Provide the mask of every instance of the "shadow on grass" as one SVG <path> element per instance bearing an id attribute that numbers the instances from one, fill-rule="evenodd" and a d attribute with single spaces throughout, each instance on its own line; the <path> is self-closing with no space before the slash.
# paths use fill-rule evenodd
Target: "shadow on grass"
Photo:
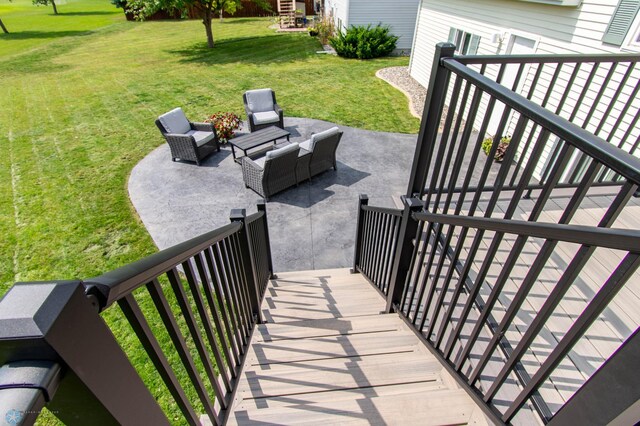
<path id="1" fill-rule="evenodd" d="M 230 18 L 225 17 L 222 23 L 222 25 L 228 25 L 245 24 L 249 22 L 263 21 L 265 17 L 261 18 L 249 18 L 251 17 L 243 18 L 238 18 L 228 17 Z"/>
<path id="2" fill-rule="evenodd" d="M 63 11 L 59 12 L 59 15 L 68 16 L 89 16 L 112 15 L 117 15 L 123 13 L 121 10 L 116 10 L 114 11 L 92 11 L 70 12 L 65 12 Z"/>
<path id="3" fill-rule="evenodd" d="M 172 50 L 167 52 L 182 57 L 179 62 L 188 63 L 199 63 L 209 65 L 214 65 L 236 63 L 261 64 L 294 62 L 306 59 L 316 55 L 315 51 L 320 48 L 315 39 L 298 35 L 284 34 L 275 34 L 266 36 L 250 37 L 243 37 L 228 39 L 224 39 L 215 42 L 215 47 L 211 49 L 204 42 L 195 44 L 186 49 Z"/>
<path id="4" fill-rule="evenodd" d="M 65 37 L 71 37 L 82 36 L 90 34 L 90 31 L 84 31 L 70 30 L 68 31 L 29 31 L 11 32 L 8 34 L 3 34 L 3 38 L 10 40 L 40 39 L 51 39 Z"/>

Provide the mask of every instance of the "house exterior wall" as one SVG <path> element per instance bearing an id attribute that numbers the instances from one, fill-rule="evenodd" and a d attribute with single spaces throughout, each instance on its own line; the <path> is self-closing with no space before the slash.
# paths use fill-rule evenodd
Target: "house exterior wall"
<path id="1" fill-rule="evenodd" d="M 379 23 L 390 26 L 392 33 L 400 38 L 397 43 L 397 49 L 408 51 L 412 48 L 413 38 L 416 22 L 419 0 L 399 0 L 391 1 L 385 0 L 381 1 L 351 0 L 350 5 L 348 25 L 370 25 L 374 26 Z"/>
<path id="2" fill-rule="evenodd" d="M 605 44 L 602 40 L 619 0 L 584 0 L 580 7 L 565 7 L 510 0 L 421 0 L 410 64 L 410 74 L 421 84 L 428 87 L 436 43 L 447 41 L 452 27 L 480 37 L 476 54 L 483 55 L 509 54 L 515 37 L 527 42 L 515 47 L 513 53 L 536 54 L 623 53 L 630 48 L 628 43 L 623 43 L 621 47 Z M 589 75 L 587 65 L 577 76 L 560 115 L 569 120 L 573 109 L 577 111 L 572 121 L 616 145 L 620 144 L 621 130 L 610 136 L 608 132 L 614 129 L 615 121 L 623 111 L 623 105 L 618 99 L 603 126 L 599 128 L 609 104 L 614 98 L 614 89 L 606 89 L 591 116 L 586 105 L 594 100 L 600 87 L 606 80 L 606 70 L 602 69 L 597 74 L 585 97 L 583 107 L 576 104 Z M 621 129 L 631 128 L 631 132 L 622 148 L 629 151 L 633 143 L 640 138 L 640 128 L 633 125 L 633 115 L 640 110 L 640 99 L 636 98 L 622 119 Z M 494 136 L 504 107 L 499 105 L 493 110 L 486 136 Z M 533 77 L 533 67 L 525 71 L 516 91 L 522 94 L 528 93 Z M 546 102 L 546 108 L 554 111 L 564 92 L 560 83 Z M 541 75 L 537 87 L 549 87 L 553 78 L 554 67 L 547 67 Z M 479 129 L 487 107 L 487 100 L 483 98 L 473 127 Z M 543 105 L 543 91 L 535 91 L 530 100 Z M 484 74 L 493 79 L 497 76 L 498 66 L 489 66 Z M 559 81 L 568 82 L 572 68 L 568 67 L 559 75 Z M 621 67 L 612 77 L 612 81 L 621 81 L 625 68 Z M 504 133 L 508 135 L 513 133 L 515 122 L 512 118 Z M 638 81 L 640 70 L 634 69 L 630 81 Z M 637 29 L 639 17 L 628 32 L 632 33 Z M 542 155 L 543 162 L 550 153 L 545 151 Z M 627 87 L 623 93 L 628 96 L 631 88 Z M 511 88 L 511 84 L 502 81 L 504 85 Z M 539 176 L 540 170 L 536 170 L 535 175 Z"/>
<path id="3" fill-rule="evenodd" d="M 481 36 L 477 55 L 506 54 L 510 35 L 516 35 L 536 41 L 535 54 L 597 53 L 621 53 L 621 48 L 602 43 L 602 38 L 619 0 L 583 0 L 581 7 L 557 6 L 510 0 L 421 0 L 410 66 L 411 75 L 419 82 L 426 87 L 428 83 L 435 46 L 438 42 L 447 41 L 451 26 Z M 503 41 L 493 41 L 494 34 L 502 37 Z"/>
<path id="4" fill-rule="evenodd" d="M 418 9 L 420 0 L 325 0 L 325 13 L 331 13 L 335 24 L 336 28 L 345 29 L 353 25 L 370 25 L 374 26 L 380 23 L 391 27 L 391 32 L 399 37 L 397 44 L 397 50 L 409 51 L 412 47 Z"/>

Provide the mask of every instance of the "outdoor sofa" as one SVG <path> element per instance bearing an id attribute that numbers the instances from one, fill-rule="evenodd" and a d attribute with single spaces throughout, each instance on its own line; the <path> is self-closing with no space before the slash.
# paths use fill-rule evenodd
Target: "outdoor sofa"
<path id="1" fill-rule="evenodd" d="M 178 107 L 160 116 L 155 122 L 170 147 L 173 162 L 177 159 L 196 162 L 199 166 L 202 160 L 212 153 L 220 150 L 217 133 L 212 123 L 204 123 L 190 122 L 186 117 L 182 109 Z"/>
<path id="2" fill-rule="evenodd" d="M 274 194 L 297 184 L 333 167 L 337 171 L 336 154 L 337 148 L 343 134 L 337 126 L 325 131 L 312 135 L 310 139 L 299 144 L 295 143 L 267 152 L 265 156 L 257 159 L 252 159 L 246 156 L 242 158 L 243 179 L 246 187 L 250 188 L 266 199 L 268 199 Z"/>

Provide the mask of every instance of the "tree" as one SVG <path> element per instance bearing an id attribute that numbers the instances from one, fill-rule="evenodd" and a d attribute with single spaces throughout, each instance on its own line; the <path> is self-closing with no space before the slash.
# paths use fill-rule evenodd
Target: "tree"
<path id="1" fill-rule="evenodd" d="M 53 10 L 55 15 L 57 15 L 58 14 L 57 7 L 55 3 L 55 0 L 32 0 L 33 4 L 36 5 L 42 5 L 46 6 L 50 4 L 53 6 Z"/>
<path id="2" fill-rule="evenodd" d="M 9 32 L 2 21 L 1 17 L 0 20 L 0 28 L 2 28 L 3 32 L 7 34 L 9 33 Z"/>
<path id="3" fill-rule="evenodd" d="M 213 49 L 214 45 L 214 40 L 212 28 L 212 18 L 218 14 L 222 20 L 222 13 L 226 11 L 228 13 L 233 14 L 241 7 L 242 0 L 132 0 L 127 3 L 129 11 L 133 13 L 137 20 L 143 20 L 147 17 L 161 10 L 172 11 L 179 11 L 184 18 L 188 15 L 190 11 L 198 11 L 202 17 L 202 22 L 205 27 L 208 47 Z M 249 0 L 266 10 L 271 10 L 268 0 Z M 52 0 L 32 0 L 35 1 L 54 1 Z"/>

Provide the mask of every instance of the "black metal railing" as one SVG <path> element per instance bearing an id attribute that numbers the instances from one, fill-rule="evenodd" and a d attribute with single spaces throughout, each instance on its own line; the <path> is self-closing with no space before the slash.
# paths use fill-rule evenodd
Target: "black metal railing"
<path id="1" fill-rule="evenodd" d="M 610 421 L 623 411 L 603 390 L 600 370 L 617 371 L 626 363 L 630 371 L 636 368 L 620 354 L 629 352 L 640 325 L 625 314 L 625 297 L 640 302 L 628 286 L 639 280 L 640 229 L 630 217 L 636 204 L 632 197 L 640 184 L 640 160 L 636 158 L 640 104 L 636 98 L 638 87 L 637 55 L 512 57 L 453 57 L 454 45 L 440 44 L 437 50 L 398 235 L 388 289 L 388 311 L 396 310 L 453 373 L 494 421 L 508 423 L 553 422 L 559 412 L 559 424 L 587 407 L 579 405 L 597 392 L 598 409 L 588 408 Z M 514 66 L 515 77 L 504 87 L 508 66 Z M 632 385 L 624 388 L 638 399 L 640 394 Z M 354 269 L 362 269 L 362 259 L 356 255 Z M 357 250 L 367 243 L 363 237 L 355 243 Z M 499 145 L 505 135 L 510 143 Z"/>
<path id="2" fill-rule="evenodd" d="M 402 211 L 397 209 L 374 207 L 368 206 L 368 198 L 365 194 L 359 197 L 358 210 L 356 244 L 354 256 L 354 262 L 352 272 L 359 272 L 377 288 L 382 294 L 387 295 L 391 279 L 391 272 L 396 249 Z"/>
<path id="3" fill-rule="evenodd" d="M 256 324 L 261 322 L 260 304 L 268 281 L 272 274 L 266 212 L 263 202 L 258 204 L 258 212 L 247 217 L 244 210 L 232 210 L 230 224 L 98 277 L 81 282 L 17 283 L 0 302 L 0 363 L 11 368 L 18 362 L 46 361 L 54 373 L 40 374 L 45 385 L 17 383 L 15 379 L 0 376 L 5 395 L 13 396 L 15 413 L 37 413 L 43 404 L 66 424 L 201 424 L 202 415 L 213 424 L 224 424 L 239 380 L 239 374 Z M 97 312 L 104 312 L 115 325 L 123 317 L 137 337 L 137 343 L 128 335 L 113 335 Z M 40 398 L 28 407 L 19 404 L 24 387 L 41 391 Z M 23 367 L 43 372 L 44 366 L 30 364 Z M 142 347 L 144 351 L 129 350 L 136 346 Z M 114 303 L 118 305 L 121 313 L 113 308 Z M 38 415 L 28 419 L 32 423 Z"/>

